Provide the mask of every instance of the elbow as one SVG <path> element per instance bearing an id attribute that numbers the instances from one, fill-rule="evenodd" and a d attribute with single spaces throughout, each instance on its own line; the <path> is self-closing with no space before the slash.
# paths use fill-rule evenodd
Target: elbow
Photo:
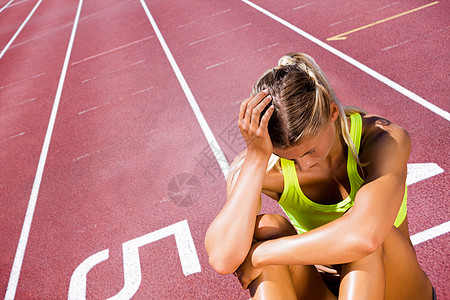
<path id="1" fill-rule="evenodd" d="M 237 255 L 233 255 L 232 251 L 226 251 L 223 247 L 216 245 L 210 240 L 207 237 L 205 240 L 205 249 L 208 255 L 209 259 L 209 263 L 212 268 L 221 275 L 225 275 L 233 273 L 239 266 L 238 261 Z"/>
<path id="2" fill-rule="evenodd" d="M 381 243 L 375 238 L 369 238 L 365 237 L 363 241 L 361 247 L 362 253 L 365 254 L 364 256 L 370 255 L 371 254 L 378 250 L 382 243 Z"/>
<path id="3" fill-rule="evenodd" d="M 218 273 L 222 275 L 225 275 L 230 274 L 236 271 L 236 269 L 240 266 L 235 266 L 235 264 L 229 262 L 222 258 L 213 258 L 211 255 L 209 258 L 209 263 L 214 270 Z"/>
<path id="4" fill-rule="evenodd" d="M 357 257 L 357 259 L 365 257 L 377 251 L 382 244 L 382 242 L 377 236 L 365 235 L 358 235 L 353 238 L 353 243 L 349 244 L 353 244 L 353 248 Z"/>

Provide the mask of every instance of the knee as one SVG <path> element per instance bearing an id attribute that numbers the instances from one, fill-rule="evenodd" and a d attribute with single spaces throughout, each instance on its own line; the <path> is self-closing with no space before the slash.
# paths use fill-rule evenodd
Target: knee
<path id="1" fill-rule="evenodd" d="M 266 214 L 257 216 L 255 232 L 254 238 L 259 241 L 279 238 L 281 237 L 298 234 L 293 226 L 287 219 L 280 215 L 274 214 Z"/>

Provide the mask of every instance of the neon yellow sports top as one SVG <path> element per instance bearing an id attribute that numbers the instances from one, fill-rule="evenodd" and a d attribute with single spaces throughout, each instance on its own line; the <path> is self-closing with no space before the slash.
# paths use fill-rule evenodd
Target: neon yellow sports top
<path id="1" fill-rule="evenodd" d="M 294 162 L 286 159 L 280 158 L 281 166 L 283 171 L 284 183 L 284 190 L 278 202 L 295 227 L 298 233 L 303 233 L 328 223 L 342 216 L 347 210 L 353 206 L 356 194 L 364 181 L 357 172 L 357 164 L 352 154 L 350 149 L 348 149 L 347 172 L 349 178 L 351 190 L 347 198 L 336 204 L 327 205 L 315 203 L 306 197 L 302 191 L 299 183 Z M 356 113 L 350 116 L 351 122 L 350 135 L 356 147 L 357 154 L 359 153 L 362 128 L 362 120 L 361 115 Z M 407 213 L 407 190 L 405 187 L 405 192 L 401 207 L 394 224 L 397 228 L 404 220 Z"/>

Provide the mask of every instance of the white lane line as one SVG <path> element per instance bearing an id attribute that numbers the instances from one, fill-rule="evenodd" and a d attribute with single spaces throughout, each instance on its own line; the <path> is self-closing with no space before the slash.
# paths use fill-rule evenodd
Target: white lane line
<path id="1" fill-rule="evenodd" d="M 380 11 L 395 5 L 399 4 L 401 2 L 394 2 L 396 3 L 389 4 L 385 6 L 381 7 L 378 8 L 374 10 L 366 11 L 365 13 L 357 15 L 355 15 L 351 17 L 328 25 L 330 27 L 346 22 L 366 15 L 371 14 L 376 11 Z"/>
<path id="2" fill-rule="evenodd" d="M 93 80 L 97 79 L 104 76 L 113 74 L 114 73 L 121 71 L 129 67 L 131 67 L 139 64 L 144 62 L 146 60 L 144 59 L 128 65 L 122 67 L 106 73 L 100 74 L 96 76 L 89 78 L 85 80 L 81 81 L 81 83 L 85 83 L 90 81 Z"/>
<path id="3" fill-rule="evenodd" d="M 450 221 L 447 221 L 447 222 L 424 231 L 413 235 L 412 237 L 411 235 L 411 241 L 413 245 L 417 245 L 424 242 L 437 237 L 445 234 L 449 232 L 450 232 Z"/>
<path id="4" fill-rule="evenodd" d="M 224 35 L 224 34 L 232 32 L 249 26 L 253 24 L 252 23 L 248 23 L 241 26 L 225 31 L 219 33 L 202 39 L 200 40 L 189 43 L 189 47 L 190 46 L 206 41 L 216 37 Z"/>
<path id="5" fill-rule="evenodd" d="M 270 45 L 269 45 L 262 48 L 258 49 L 246 54 L 223 61 L 209 66 L 204 69 L 208 69 L 207 70 L 224 64 L 235 61 L 236 60 L 253 54 L 257 52 L 260 52 L 273 47 L 279 45 L 279 43 L 275 43 Z"/>
<path id="6" fill-rule="evenodd" d="M 2 86 L 1 85 L 0 90 L 4 88 L 8 87 L 21 83 L 30 79 L 36 78 L 42 76 L 46 75 L 45 71 L 44 73 L 42 73 L 23 79 L 12 83 L 6 84 L 8 85 Z"/>
<path id="7" fill-rule="evenodd" d="M 39 0 L 30 13 L 22 24 L 14 35 L 5 47 L 0 54 L 0 59 L 2 58 L 5 53 L 17 37 L 25 26 L 31 17 L 39 6 L 41 4 L 42 0 Z"/>
<path id="8" fill-rule="evenodd" d="M 229 168 L 229 164 L 217 142 L 198 105 L 188 85 L 177 64 L 160 31 L 147 6 L 144 0 L 140 0 L 140 1 L 155 32 L 168 59 L 186 96 L 191 107 L 199 123 L 208 142 L 225 177 L 226 177 Z"/>
<path id="9" fill-rule="evenodd" d="M 106 103 L 90 108 L 87 109 L 79 112 L 76 114 L 81 115 L 88 112 L 95 110 L 104 106 L 106 106 L 112 103 L 109 102 L 106 102 Z"/>
<path id="10" fill-rule="evenodd" d="M 140 90 L 132 93 L 132 96 L 140 94 L 145 92 L 154 88 L 152 85 L 151 87 Z"/>
<path id="11" fill-rule="evenodd" d="M 93 152 L 87 153 L 73 159 L 72 158 L 72 162 L 75 162 L 89 157 L 96 153 L 99 153 L 100 151 L 100 149 L 94 151 Z M 95 224 L 94 226 L 96 226 Z"/>
<path id="12" fill-rule="evenodd" d="M 20 132 L 22 133 L 16 134 L 14 135 L 9 137 L 2 140 L 1 139 L 1 143 L 3 143 L 15 138 L 19 137 L 25 134 L 25 132 Z"/>
<path id="13" fill-rule="evenodd" d="M 120 50 L 125 48 L 136 44 L 147 40 L 152 38 L 155 36 L 150 36 L 127 44 L 111 49 L 88 57 L 76 62 L 72 63 L 71 66 L 73 66 L 91 59 L 96 58 L 103 55 L 119 50 Z"/>
<path id="14" fill-rule="evenodd" d="M 293 9 L 293 10 L 297 10 L 311 5 L 316 3 L 316 1 L 308 3 L 307 3 L 300 6 L 298 6 L 294 8 Z"/>
<path id="15" fill-rule="evenodd" d="M 31 38 L 20 43 L 17 43 L 10 47 L 10 49 L 17 47 L 30 42 L 37 39 L 52 33 L 73 25 L 73 22 L 71 22 L 71 23 L 63 25 L 55 29 L 37 35 L 32 38 Z"/>
<path id="16" fill-rule="evenodd" d="M 37 98 L 38 97 L 34 97 L 34 98 L 21 102 L 16 105 L 21 105 L 31 102 L 35 101 Z"/>
<path id="17" fill-rule="evenodd" d="M 377 72 L 327 44 L 318 39 L 279 17 L 257 5 L 247 0 L 240 0 L 269 17 L 285 26 L 326 50 L 330 52 L 361 70 L 371 76 L 392 88 L 407 97 L 447 120 L 450 121 L 450 113 L 440 108 L 391 80 Z"/>
<path id="18" fill-rule="evenodd" d="M 9 6 L 9 8 L 10 8 L 23 3 L 26 2 L 30 1 L 28 0 L 23 0 L 18 2 L 17 2 Z"/>
<path id="19" fill-rule="evenodd" d="M 17 47 L 30 42 L 37 39 L 63 29 L 65 28 L 73 25 L 73 22 L 66 24 L 54 29 L 45 32 L 37 35 L 32 38 L 29 39 L 17 44 L 11 45 L 10 49 Z M 105 10 L 109 10 L 116 7 L 132 1 L 133 0 L 127 0 L 127 1 L 120 3 L 116 4 L 105 9 L 97 12 L 90 15 L 85 16 L 82 18 L 80 18 L 79 23 L 80 23 L 85 20 L 93 17 L 99 14 L 104 13 Z M 23 0 L 22 2 L 16 3 L 18 4 L 24 2 Z M 13 6 L 17 4 L 12 5 Z"/>
<path id="20" fill-rule="evenodd" d="M 407 177 L 406 182 L 407 186 L 408 186 L 426 179 L 430 178 L 439 174 L 443 173 L 445 171 L 440 166 L 435 163 L 408 163 L 407 166 Z"/>
<path id="21" fill-rule="evenodd" d="M 12 0 L 8 2 L 5 6 L 0 9 L 0 13 L 8 7 L 14 0 Z"/>
<path id="22" fill-rule="evenodd" d="M 435 34 L 449 29 L 450 27 L 450 26 L 448 26 L 428 33 L 420 36 L 417 36 L 411 39 L 405 40 L 399 43 L 381 49 L 381 51 L 385 51 L 390 50 L 397 47 L 401 46 L 410 42 L 415 41 L 419 39 L 424 39 L 429 37 Z"/>
<path id="23" fill-rule="evenodd" d="M 217 16 L 228 12 L 232 10 L 231 9 L 227 9 L 227 10 L 222 11 L 211 15 L 209 16 L 204 17 L 179 26 L 177 27 L 178 29 L 186 26 L 194 24 L 200 21 L 204 20 L 208 18 Z"/>
<path id="24" fill-rule="evenodd" d="M 43 173 L 54 126 L 60 100 L 69 62 L 76 31 L 81 11 L 83 0 L 80 0 L 75 18 L 74 24 L 70 38 L 63 66 L 57 90 L 55 99 L 50 118 L 40 157 L 27 209 L 25 218 L 20 237 L 7 288 L 5 300 L 10 300 L 14 299 L 17 287 L 24 256 L 28 240 L 31 225 L 35 209 Z"/>

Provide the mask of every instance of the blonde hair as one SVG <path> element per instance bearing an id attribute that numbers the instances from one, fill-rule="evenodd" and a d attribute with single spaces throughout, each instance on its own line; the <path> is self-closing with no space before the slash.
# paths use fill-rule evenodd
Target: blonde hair
<path id="1" fill-rule="evenodd" d="M 336 130 L 350 150 L 357 163 L 361 166 L 359 157 L 350 135 L 346 117 L 353 113 L 366 113 L 362 109 L 342 105 L 336 96 L 325 75 L 312 57 L 302 53 L 289 53 L 280 59 L 278 65 L 262 74 L 253 89 L 252 96 L 266 88 L 272 97 L 275 109 L 269 121 L 268 129 L 274 148 L 285 149 L 296 145 L 306 138 L 316 135 L 330 119 L 330 107 L 333 102 L 338 106 L 339 114 Z M 228 174 L 233 174 L 239 171 L 245 157 L 245 153 L 236 157 Z M 267 171 L 273 168 L 279 160 L 278 156 L 272 155 L 269 161 Z"/>

